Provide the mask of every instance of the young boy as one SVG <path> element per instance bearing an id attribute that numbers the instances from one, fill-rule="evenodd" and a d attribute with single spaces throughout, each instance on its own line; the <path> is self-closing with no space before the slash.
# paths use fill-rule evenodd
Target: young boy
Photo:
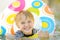
<path id="1" fill-rule="evenodd" d="M 17 31 L 15 35 L 15 39 L 18 40 L 23 40 L 20 38 L 24 37 L 28 37 L 33 35 L 38 32 L 37 31 L 37 30 L 33 28 L 34 24 L 34 18 L 32 14 L 30 12 L 26 11 L 23 11 L 19 12 L 16 16 L 15 21 L 17 26 L 20 30 Z M 41 30 L 38 34 L 40 38 L 45 37 L 45 38 L 49 37 L 49 36 L 48 32 L 44 33 L 43 33 Z"/>

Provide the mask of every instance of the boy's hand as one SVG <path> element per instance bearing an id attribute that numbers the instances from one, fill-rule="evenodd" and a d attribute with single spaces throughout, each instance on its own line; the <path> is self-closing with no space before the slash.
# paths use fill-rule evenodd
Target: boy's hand
<path id="1" fill-rule="evenodd" d="M 49 34 L 46 30 L 46 32 L 39 31 L 41 32 L 38 32 L 39 38 L 42 40 L 49 39 Z"/>

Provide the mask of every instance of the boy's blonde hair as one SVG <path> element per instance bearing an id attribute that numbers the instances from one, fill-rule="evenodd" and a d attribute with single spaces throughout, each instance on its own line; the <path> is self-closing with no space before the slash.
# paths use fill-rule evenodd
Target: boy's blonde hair
<path id="1" fill-rule="evenodd" d="M 21 11 L 16 15 L 15 20 L 17 27 L 19 22 L 21 19 L 21 15 L 22 17 L 25 16 L 25 17 L 31 19 L 34 23 L 34 18 L 32 14 L 28 11 Z"/>

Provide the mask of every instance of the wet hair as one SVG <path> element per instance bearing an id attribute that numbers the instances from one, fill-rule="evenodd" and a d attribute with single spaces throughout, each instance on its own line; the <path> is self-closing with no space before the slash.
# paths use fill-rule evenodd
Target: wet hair
<path id="1" fill-rule="evenodd" d="M 32 20 L 34 23 L 34 18 L 32 14 L 33 13 L 31 13 L 28 11 L 21 11 L 16 15 L 15 20 L 17 26 L 19 22 L 22 18 L 24 15 L 26 18 L 27 19 L 28 18 Z"/>

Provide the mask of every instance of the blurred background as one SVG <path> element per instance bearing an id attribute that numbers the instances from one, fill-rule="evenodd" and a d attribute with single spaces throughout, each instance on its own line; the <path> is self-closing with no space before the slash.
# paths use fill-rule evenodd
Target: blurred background
<path id="1" fill-rule="evenodd" d="M 60 35 L 60 0 L 42 0 L 49 5 L 49 7 L 53 10 L 54 16 L 55 17 L 55 21 L 56 21 L 56 31 L 59 32 L 59 35 L 57 36 L 57 39 L 54 40 L 60 40 L 60 36 L 59 35 Z M 16 0 L 0 0 L 0 14 L 7 6 L 11 2 Z M 52 38 L 51 40 L 53 40 Z M 59 39 L 58 38 L 59 38 Z"/>
<path id="2" fill-rule="evenodd" d="M 56 26 L 56 31 L 59 31 L 60 33 L 60 0 L 43 0 L 44 2 L 48 4 L 53 11 L 55 16 Z M 0 0 L 0 12 L 2 12 L 7 6 L 10 2 L 14 1 L 16 0 Z"/>
<path id="3" fill-rule="evenodd" d="M 16 0 L 0 0 L 0 12 L 1 12 L 6 8 L 9 3 L 14 1 Z"/>
<path id="4" fill-rule="evenodd" d="M 60 0 L 43 0 L 44 2 L 48 4 L 51 9 L 53 10 L 55 18 L 56 24 L 56 31 L 59 31 L 60 33 Z"/>

